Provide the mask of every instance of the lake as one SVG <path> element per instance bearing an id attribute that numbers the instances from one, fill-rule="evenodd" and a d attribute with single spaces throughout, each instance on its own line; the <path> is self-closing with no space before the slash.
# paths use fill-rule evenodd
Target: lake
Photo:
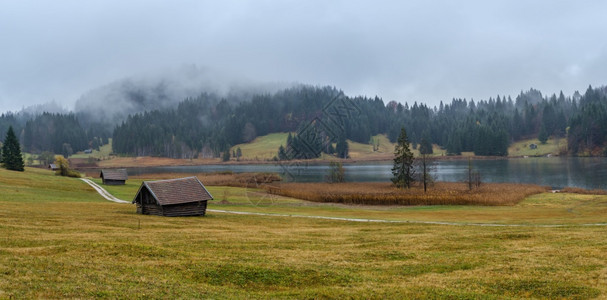
<path id="1" fill-rule="evenodd" d="M 474 170 L 480 172 L 482 181 L 489 182 L 533 183 L 558 188 L 567 186 L 591 189 L 607 189 L 607 158 L 553 157 L 541 157 L 537 158 L 523 158 L 499 160 L 472 160 Z M 317 165 L 295 164 L 285 162 L 281 165 L 216 165 L 128 168 L 128 174 L 133 175 L 170 172 L 175 173 L 197 173 L 222 171 L 245 172 L 268 172 L 279 173 L 286 180 L 300 182 L 317 182 L 324 181 L 329 169 L 328 165 Z M 392 162 L 367 162 L 361 163 L 344 164 L 346 181 L 355 182 L 376 181 L 389 181 L 391 177 Z M 437 181 L 465 181 L 468 173 L 468 160 L 463 160 L 436 161 L 433 174 Z"/>

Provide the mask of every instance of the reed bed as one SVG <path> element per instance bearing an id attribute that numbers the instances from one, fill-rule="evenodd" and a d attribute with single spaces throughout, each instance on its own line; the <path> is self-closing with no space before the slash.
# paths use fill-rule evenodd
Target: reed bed
<path id="1" fill-rule="evenodd" d="M 339 183 L 335 184 L 323 183 L 282 183 L 270 184 L 263 186 L 268 193 L 291 197 L 316 202 L 325 202 L 364 205 L 469 205 L 502 206 L 514 205 L 531 195 L 546 192 L 550 188 L 528 184 L 488 183 L 470 191 L 466 183 L 454 183 L 440 182 L 435 184 L 425 194 L 422 187 L 413 187 L 409 189 L 398 189 L 389 183 Z"/>
<path id="2" fill-rule="evenodd" d="M 277 174 L 271 173 L 235 173 L 228 171 L 224 172 L 202 173 L 164 173 L 129 176 L 133 179 L 145 179 L 154 178 L 154 180 L 168 179 L 172 179 L 185 177 L 196 176 L 204 185 L 215 186 L 221 186 L 244 187 L 255 188 L 260 186 L 263 184 L 267 184 L 282 180 Z"/>

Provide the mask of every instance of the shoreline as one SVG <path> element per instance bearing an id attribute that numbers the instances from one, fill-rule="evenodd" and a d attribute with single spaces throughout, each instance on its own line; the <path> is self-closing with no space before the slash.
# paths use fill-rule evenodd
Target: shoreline
<path id="1" fill-rule="evenodd" d="M 166 167 L 218 165 L 265 165 L 288 164 L 325 165 L 336 161 L 345 164 L 352 164 L 370 162 L 391 162 L 393 158 L 345 159 L 337 159 L 333 160 L 321 159 L 280 161 L 268 160 L 245 160 L 224 162 L 219 159 L 178 159 L 159 157 L 130 157 L 128 158 L 116 158 L 96 162 L 94 166 L 87 163 L 82 163 L 85 159 L 69 159 L 74 168 L 81 170 L 100 169 L 128 168 L 145 167 Z M 570 156 L 515 156 L 507 157 L 485 156 L 436 156 L 431 158 L 432 160 L 439 161 L 480 160 L 503 160 L 516 159 L 560 157 L 566 158 Z"/>
<path id="2" fill-rule="evenodd" d="M 325 165 L 336 161 L 345 164 L 351 164 L 371 162 L 390 162 L 394 159 L 384 157 L 374 158 L 336 159 L 332 160 L 326 159 L 294 160 L 285 161 L 263 160 L 245 160 L 224 162 L 219 159 L 179 159 L 160 157 L 147 157 L 118 157 L 107 160 L 97 161 L 94 166 L 89 163 L 85 163 L 86 159 L 70 159 L 71 164 L 77 169 L 81 170 L 100 169 L 151 167 L 167 167 L 218 165 L 266 165 L 289 164 Z M 490 156 L 463 156 L 432 156 L 431 160 L 440 161 L 481 160 L 500 160 L 519 159 L 548 157 L 569 157 L 567 156 L 510 156 L 506 157 Z"/>

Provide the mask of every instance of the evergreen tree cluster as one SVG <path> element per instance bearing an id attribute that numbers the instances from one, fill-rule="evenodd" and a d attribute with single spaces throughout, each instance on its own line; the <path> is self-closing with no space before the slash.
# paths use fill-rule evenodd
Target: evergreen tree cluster
<path id="1" fill-rule="evenodd" d="M 277 159 L 312 158 L 319 157 L 321 153 L 335 153 L 337 157 L 347 157 L 346 139 L 361 143 L 368 143 L 373 135 L 386 134 L 391 141 L 395 143 L 402 127 L 408 128 L 410 142 L 416 147 L 424 139 L 426 144 L 424 149 L 433 149 L 427 145 L 436 144 L 445 149 L 447 154 L 459 154 L 466 151 L 473 152 L 477 155 L 505 156 L 510 142 L 527 138 L 565 137 L 569 120 L 578 110 L 578 103 L 588 96 L 565 97 L 562 93 L 548 97 L 533 89 L 521 93 L 514 99 L 500 96 L 479 102 L 455 99 L 450 103 L 431 108 L 424 104 L 414 103 L 411 107 L 393 101 L 385 105 L 381 98 L 352 97 L 347 100 L 357 113 L 335 117 L 327 113 L 326 107 L 341 92 L 331 87 L 300 86 L 272 94 L 257 95 L 250 101 L 234 103 L 210 94 L 183 101 L 176 110 L 154 111 L 133 115 L 114 130 L 114 152 L 133 155 L 151 155 L 175 157 L 192 157 L 200 154 L 217 157 L 233 145 L 249 141 L 257 136 L 277 132 L 296 132 L 277 153 Z M 602 141 L 596 137 L 592 137 L 589 142 Z"/>
<path id="2" fill-rule="evenodd" d="M 24 164 L 19 142 L 12 127 L 9 126 L 6 136 L 2 145 L 1 153 L 0 158 L 0 162 L 4 168 L 9 170 L 20 171 L 24 171 Z"/>
<path id="3" fill-rule="evenodd" d="M 320 88 L 304 86 L 285 90 L 272 95 L 255 95 L 250 102 L 231 102 L 211 94 L 204 94 L 196 98 L 188 99 L 181 103 L 173 110 L 158 110 L 131 115 L 113 131 L 113 152 L 121 154 L 163 156 L 179 158 L 202 157 L 218 157 L 234 145 L 251 141 L 256 137 L 276 132 L 297 132 L 277 158 L 289 156 L 293 159 L 305 159 L 319 157 L 322 152 L 333 154 L 332 144 L 337 138 L 334 132 L 356 136 L 361 134 L 359 128 L 362 123 L 352 120 L 336 125 L 322 109 L 341 93 L 334 88 L 328 87 Z M 364 138 L 362 134 L 359 138 L 367 142 L 372 132 L 367 131 Z M 332 128 L 327 128 L 326 124 L 331 124 Z"/>
<path id="4" fill-rule="evenodd" d="M 84 130 L 76 118 L 74 114 L 56 114 L 44 113 L 25 123 L 23 143 L 25 151 L 33 153 L 40 153 L 44 151 L 50 151 L 54 153 L 61 153 L 66 157 L 77 151 L 81 151 L 89 148 L 89 144 Z"/>
<path id="5" fill-rule="evenodd" d="M 277 158 L 280 160 L 305 159 L 311 159 L 320 157 L 323 152 L 331 154 L 334 152 L 332 145 L 326 146 L 330 142 L 327 137 L 322 135 L 320 131 L 314 126 L 310 125 L 298 134 L 293 135 L 289 133 L 286 143 L 286 147 L 280 146 L 278 150 Z"/>
<path id="6" fill-rule="evenodd" d="M 393 101 L 386 104 L 379 97 L 345 97 L 346 101 L 338 105 L 345 113 L 332 114 L 327 109 L 341 92 L 333 87 L 298 86 L 270 94 L 257 94 L 245 99 L 223 98 L 214 94 L 202 94 L 195 98 L 186 99 L 173 109 L 164 108 L 130 115 L 114 128 L 81 120 L 72 114 L 44 114 L 32 115 L 7 113 L 0 115 L 0 132 L 6 132 L 11 125 L 27 152 L 38 153 L 46 151 L 68 154 L 90 148 L 96 148 L 107 143 L 109 136 L 113 137 L 113 152 L 124 155 L 147 155 L 179 158 L 208 157 L 219 157 L 234 145 L 250 141 L 259 136 L 277 132 L 296 132 L 278 152 L 277 159 L 314 158 L 323 153 L 334 154 L 338 157 L 348 157 L 347 140 L 367 144 L 375 134 L 386 134 L 391 142 L 396 142 L 402 126 L 408 129 L 408 140 L 416 147 L 424 140 L 424 149 L 433 149 L 427 145 L 435 144 L 444 149 L 447 154 L 459 154 L 463 152 L 473 152 L 478 155 L 507 155 L 508 145 L 514 141 L 530 138 L 537 138 L 544 142 L 551 138 L 566 138 L 571 154 L 607 154 L 606 114 L 607 110 L 606 89 L 589 87 L 584 96 L 577 93 L 570 97 L 560 94 L 547 97 L 533 89 L 520 93 L 515 99 L 500 96 L 476 102 L 459 99 L 434 107 L 416 103 L 411 106 Z"/>
<path id="7" fill-rule="evenodd" d="M 109 129 L 98 128 L 94 126 L 85 129 L 82 124 L 75 115 L 71 113 L 63 114 L 60 113 L 22 114 L 7 113 L 0 115 L 0 132 L 6 132 L 10 126 L 13 128 L 16 135 L 22 142 L 24 151 L 38 154 L 43 152 L 60 153 L 67 156 L 75 152 L 91 148 L 96 149 L 109 142 L 108 135 L 103 133 Z"/>
<path id="8" fill-rule="evenodd" d="M 13 131 L 18 135 L 21 131 L 22 126 L 24 123 L 18 116 L 12 113 L 8 112 L 0 115 L 0 134 L 4 134 L 8 131 L 9 127 L 12 127 Z"/>
<path id="9" fill-rule="evenodd" d="M 590 86 L 585 93 L 580 99 L 578 108 L 570 121 L 570 126 L 568 134 L 568 149 L 574 154 L 586 154 L 607 156 L 607 88 L 593 89 Z"/>

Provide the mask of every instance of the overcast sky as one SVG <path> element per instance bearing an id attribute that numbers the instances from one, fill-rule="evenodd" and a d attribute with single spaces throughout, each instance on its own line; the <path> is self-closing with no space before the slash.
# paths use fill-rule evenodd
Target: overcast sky
<path id="1" fill-rule="evenodd" d="M 28 105 L 54 100 L 71 108 L 81 94 L 112 81 L 133 75 L 158 72 L 164 69 L 194 64 L 244 78 L 266 82 L 292 82 L 336 86 L 350 95 L 380 96 L 386 101 L 438 103 L 456 97 L 482 99 L 498 95 L 514 95 L 532 86 L 545 93 L 583 91 L 588 85 L 599 86 L 607 83 L 607 1 L 303 1 L 121 1 L 106 0 L 98 1 L 0 1 L 0 111 L 16 110 Z"/>

